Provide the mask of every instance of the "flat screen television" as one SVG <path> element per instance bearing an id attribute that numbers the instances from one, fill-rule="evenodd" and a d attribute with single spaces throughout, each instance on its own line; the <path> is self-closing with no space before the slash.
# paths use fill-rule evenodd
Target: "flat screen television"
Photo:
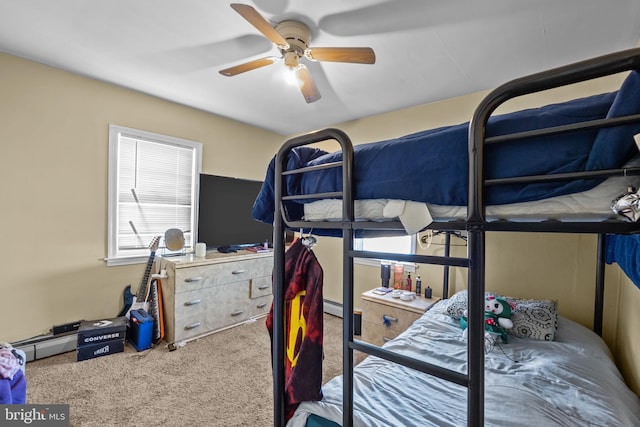
<path id="1" fill-rule="evenodd" d="M 207 249 L 213 249 L 223 246 L 228 246 L 239 248 L 261 244 L 268 240 L 270 246 L 273 242 L 273 227 L 269 224 L 262 223 L 252 218 L 251 213 L 254 202 L 262 186 L 262 182 L 258 181 L 205 174 L 200 174 L 198 229 L 198 242 L 206 243 Z"/>

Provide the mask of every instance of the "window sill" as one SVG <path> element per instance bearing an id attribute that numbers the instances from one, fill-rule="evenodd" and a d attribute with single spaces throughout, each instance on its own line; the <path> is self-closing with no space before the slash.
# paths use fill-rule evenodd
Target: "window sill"
<path id="1" fill-rule="evenodd" d="M 118 266 L 138 264 L 146 263 L 149 258 L 148 254 L 147 256 L 122 257 L 116 258 L 103 258 L 106 263 L 107 267 Z"/>

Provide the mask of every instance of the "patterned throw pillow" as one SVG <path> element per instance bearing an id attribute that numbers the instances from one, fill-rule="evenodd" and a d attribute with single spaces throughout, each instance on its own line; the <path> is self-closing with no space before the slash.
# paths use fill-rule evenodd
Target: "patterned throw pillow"
<path id="1" fill-rule="evenodd" d="M 467 311 L 468 301 L 468 297 L 467 290 L 463 290 L 454 294 L 449 300 L 446 310 L 447 314 L 455 319 L 459 319 L 463 317 L 465 309 Z"/>
<path id="2" fill-rule="evenodd" d="M 516 305 L 511 318 L 514 324 L 513 328 L 507 330 L 508 334 L 521 338 L 551 341 L 554 339 L 557 326 L 557 302 L 552 300 L 519 299 L 512 297 L 494 294 L 494 295 Z M 462 290 L 453 295 L 449 300 L 446 310 L 447 314 L 456 319 L 460 319 L 467 308 L 468 302 L 468 297 L 467 290 Z"/>

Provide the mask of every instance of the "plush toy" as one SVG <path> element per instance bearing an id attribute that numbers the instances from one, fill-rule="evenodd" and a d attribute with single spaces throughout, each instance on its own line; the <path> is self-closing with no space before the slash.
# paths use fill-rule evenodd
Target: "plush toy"
<path id="1" fill-rule="evenodd" d="M 508 343 L 507 329 L 513 328 L 513 323 L 510 318 L 514 307 L 504 299 L 498 298 L 493 295 L 487 295 L 485 299 L 484 313 L 485 331 L 485 340 L 493 345 L 499 338 L 503 343 Z M 468 324 L 467 317 L 467 311 L 466 309 L 464 315 L 460 320 L 460 325 L 463 330 L 463 336 L 467 338 L 467 328 Z"/>

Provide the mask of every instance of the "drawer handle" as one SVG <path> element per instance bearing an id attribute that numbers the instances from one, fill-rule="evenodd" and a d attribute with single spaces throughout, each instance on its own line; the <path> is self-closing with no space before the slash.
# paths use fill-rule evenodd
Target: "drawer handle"
<path id="1" fill-rule="evenodd" d="M 202 279 L 202 277 L 200 276 L 196 276 L 194 277 L 190 277 L 185 279 L 186 282 L 192 282 L 201 281 Z"/>
<path id="2" fill-rule="evenodd" d="M 196 305 L 201 303 L 201 299 L 196 299 L 194 300 L 188 301 L 183 304 L 186 306 L 191 306 Z"/>
<path id="3" fill-rule="evenodd" d="M 261 303 L 257 305 L 257 308 L 261 309 L 265 307 L 266 305 L 267 307 L 267 303 Z"/>
<path id="4" fill-rule="evenodd" d="M 247 271 L 244 269 L 238 269 L 240 270 L 236 270 L 232 271 L 232 274 L 236 275 L 245 273 Z"/>
<path id="5" fill-rule="evenodd" d="M 233 317 L 240 315 L 245 311 L 243 310 L 237 310 L 233 312 L 232 311 L 231 316 L 235 316 Z"/>
<path id="6" fill-rule="evenodd" d="M 398 319 L 394 317 L 385 315 L 383 315 L 382 318 L 383 323 L 385 326 L 389 326 L 391 322 L 392 323 L 397 323 L 398 321 Z"/>
<path id="7" fill-rule="evenodd" d="M 258 286 L 258 290 L 264 290 L 268 288 L 269 288 L 270 285 L 263 285 L 259 287 Z"/>
<path id="8" fill-rule="evenodd" d="M 184 326 L 185 330 L 189 330 L 194 329 L 202 325 L 201 324 L 200 322 L 194 322 L 194 323 Z"/>

